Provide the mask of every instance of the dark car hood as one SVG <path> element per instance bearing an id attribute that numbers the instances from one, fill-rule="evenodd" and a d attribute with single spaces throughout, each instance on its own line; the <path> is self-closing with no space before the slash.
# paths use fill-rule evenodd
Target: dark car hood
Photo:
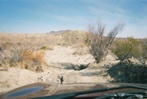
<path id="1" fill-rule="evenodd" d="M 38 83 L 35 83 L 20 87 L 5 93 L 4 94 L 0 96 L 0 99 L 8 99 L 6 98 L 13 99 L 23 99 L 35 97 L 46 96 L 58 94 L 62 94 L 67 93 L 83 91 L 90 90 L 100 89 L 104 88 L 108 88 L 108 89 L 113 87 L 126 86 L 140 86 L 146 88 L 147 88 L 147 85 L 145 84 L 141 84 L 119 83 L 73 83 L 59 84 L 51 83 L 42 82 Z M 135 91 L 137 89 L 129 89 L 125 88 L 127 89 L 118 90 L 103 92 L 101 93 L 111 93 L 131 91 Z M 138 88 L 137 90 L 139 90 Z"/>

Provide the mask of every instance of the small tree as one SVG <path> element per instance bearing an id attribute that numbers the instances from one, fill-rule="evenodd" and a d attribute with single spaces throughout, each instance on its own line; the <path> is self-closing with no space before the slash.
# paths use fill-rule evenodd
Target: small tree
<path id="1" fill-rule="evenodd" d="M 124 25 L 125 24 L 119 24 L 113 28 L 110 32 L 108 32 L 107 36 L 104 36 L 105 32 L 105 25 L 103 24 L 99 21 L 97 25 L 96 26 L 92 25 L 89 25 L 89 30 L 88 28 L 89 32 L 88 37 L 86 41 L 90 47 L 90 50 L 89 50 L 92 55 L 93 55 L 97 63 L 99 63 L 107 54 L 109 48 L 112 44 L 114 40 L 114 39 L 119 32 L 123 29 Z"/>

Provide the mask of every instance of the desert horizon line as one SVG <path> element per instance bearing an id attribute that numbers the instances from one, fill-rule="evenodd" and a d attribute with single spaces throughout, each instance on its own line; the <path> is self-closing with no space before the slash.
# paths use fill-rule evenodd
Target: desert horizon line
<path id="1" fill-rule="evenodd" d="M 35 35 L 40 34 L 58 34 L 63 33 L 69 31 L 77 31 L 88 32 L 88 30 L 76 29 L 63 29 L 61 30 L 52 30 L 48 32 L 6 32 L 0 31 L 0 33 L 7 34 L 37 34 Z M 147 38 L 147 37 L 136 37 L 131 35 L 129 36 L 119 36 L 119 34 L 115 37 L 117 38 L 121 38 L 119 39 L 123 38 L 121 39 L 131 37 L 138 39 L 143 39 Z M 122 34 L 124 33 L 119 33 Z M 107 34 L 107 33 L 106 32 L 106 34 Z"/>

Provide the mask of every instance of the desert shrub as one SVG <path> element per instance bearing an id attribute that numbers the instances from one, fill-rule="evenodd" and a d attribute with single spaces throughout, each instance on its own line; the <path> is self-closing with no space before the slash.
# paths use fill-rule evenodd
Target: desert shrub
<path id="1" fill-rule="evenodd" d="M 89 34 L 87 34 L 87 38 L 86 43 L 87 44 L 90 46 L 89 50 L 90 52 L 94 57 L 97 63 L 99 63 L 107 54 L 109 48 L 112 44 L 113 41 L 117 34 L 121 31 L 124 26 L 124 24 L 119 24 L 113 28 L 110 32 L 108 32 L 107 36 L 103 36 L 105 35 L 105 25 L 100 22 L 96 25 L 90 25 L 89 28 Z"/>
<path id="2" fill-rule="evenodd" d="M 108 75 L 114 79 L 113 81 L 117 82 L 121 82 L 122 84 L 122 82 L 127 83 L 147 83 L 147 77 L 146 79 L 147 75 L 147 66 L 143 64 L 135 64 L 129 61 L 123 61 L 119 62 L 119 63 L 115 65 L 110 67 L 107 71 Z"/>
<path id="3" fill-rule="evenodd" d="M 54 48 L 54 46 L 53 45 L 49 45 L 47 46 L 43 46 L 39 49 L 44 50 L 53 50 Z"/>
<path id="4" fill-rule="evenodd" d="M 2 45 L 4 49 L 2 50 L 0 54 L 2 55 L 0 55 L 1 57 L 1 62 L 4 64 L 9 63 L 10 67 L 16 65 L 14 64 L 21 61 L 21 55 L 23 51 L 21 47 L 20 48 L 21 44 L 19 43 L 9 42 L 11 43 L 11 47 L 10 45 L 8 49 L 8 44 L 6 47 L 6 43 L 1 45 L 1 47 Z"/>
<path id="5" fill-rule="evenodd" d="M 24 60 L 35 61 L 35 60 L 41 63 L 42 63 L 43 59 L 44 51 L 41 50 L 39 51 L 28 50 L 24 52 L 22 56 L 23 61 Z"/>
<path id="6" fill-rule="evenodd" d="M 22 61 L 23 59 L 22 63 L 23 63 L 21 67 L 21 68 L 28 69 L 39 72 L 42 71 L 44 71 L 46 67 L 45 64 L 46 66 L 46 64 L 43 57 L 44 57 L 45 52 L 42 50 L 36 51 L 30 50 L 28 50 L 24 52 L 22 56 Z"/>
<path id="7" fill-rule="evenodd" d="M 138 58 L 140 58 L 142 54 L 142 51 L 141 53 L 142 49 L 140 43 L 138 40 L 132 37 L 128 37 L 127 39 L 117 40 L 116 39 L 114 46 L 116 47 L 112 48 L 112 52 L 116 55 L 117 55 L 120 60 L 122 60 L 133 57 Z"/>
<path id="8" fill-rule="evenodd" d="M 49 48 L 47 46 L 43 46 L 39 49 L 43 50 L 47 50 Z"/>

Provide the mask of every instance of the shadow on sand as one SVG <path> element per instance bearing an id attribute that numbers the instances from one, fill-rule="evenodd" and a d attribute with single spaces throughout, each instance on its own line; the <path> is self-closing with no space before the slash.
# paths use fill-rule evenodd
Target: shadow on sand
<path id="1" fill-rule="evenodd" d="M 114 79 L 113 82 L 117 82 L 132 83 L 147 83 L 147 77 L 146 79 L 147 75 L 147 66 L 146 66 L 142 64 L 134 64 L 130 62 L 120 62 L 117 64 L 112 66 L 106 71 L 108 75 L 109 75 Z"/>

